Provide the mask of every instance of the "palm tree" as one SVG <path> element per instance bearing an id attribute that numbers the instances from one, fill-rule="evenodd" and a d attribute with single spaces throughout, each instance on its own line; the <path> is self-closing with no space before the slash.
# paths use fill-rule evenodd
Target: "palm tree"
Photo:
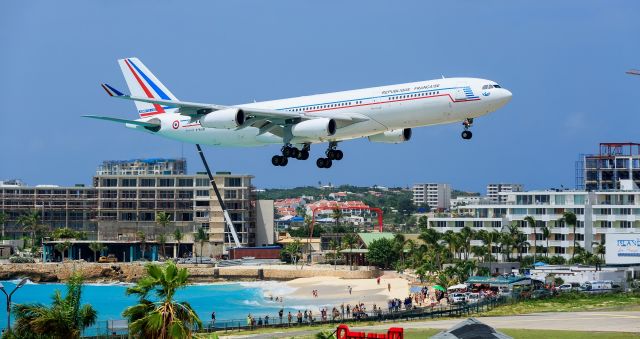
<path id="1" fill-rule="evenodd" d="M 165 247 L 167 239 L 165 234 L 163 233 L 162 233 L 158 235 L 158 239 L 157 240 L 161 250 L 162 254 L 163 257 L 166 258 Z"/>
<path id="2" fill-rule="evenodd" d="M 534 251 L 533 260 L 534 264 L 536 262 L 537 246 L 537 235 L 536 220 L 531 216 L 527 216 L 523 219 L 528 223 L 529 227 L 533 228 L 534 240 Z"/>
<path id="3" fill-rule="evenodd" d="M 64 262 L 64 258 L 65 258 L 64 252 L 68 250 L 71 246 L 71 243 L 68 241 L 63 241 L 65 242 L 57 243 L 54 247 L 57 251 L 61 253 L 62 260 L 60 261 Z"/>
<path id="4" fill-rule="evenodd" d="M 401 261 L 401 264 L 404 268 L 404 252 L 405 246 L 407 241 L 404 235 L 400 233 L 396 233 L 394 236 L 394 241 L 393 243 L 394 251 L 398 253 Z"/>
<path id="5" fill-rule="evenodd" d="M 146 258 L 145 257 L 146 247 L 146 236 L 144 232 L 140 231 L 139 230 L 136 234 L 137 238 L 140 243 L 140 248 L 142 255 L 142 259 Z"/>
<path id="6" fill-rule="evenodd" d="M 601 242 L 597 245 L 596 250 L 596 254 L 600 255 L 600 258 L 603 264 L 605 261 L 606 248 L 603 242 Z"/>
<path id="7" fill-rule="evenodd" d="M 338 248 L 339 248 L 338 243 L 334 240 L 336 239 L 332 239 L 331 241 L 330 239 L 329 245 L 330 249 L 334 252 L 333 255 L 334 255 L 333 259 L 334 263 L 334 270 L 338 269 L 337 268 L 337 264 Z"/>
<path id="8" fill-rule="evenodd" d="M 192 338 L 192 331 L 202 327 L 202 322 L 188 302 L 179 302 L 174 300 L 174 295 L 177 290 L 186 286 L 188 275 L 187 268 L 178 269 L 173 261 L 169 261 L 163 266 L 152 264 L 146 265 L 146 276 L 138 281 L 134 286 L 127 288 L 126 295 L 135 295 L 139 297 L 139 304 L 128 307 L 122 314 L 128 320 L 130 333 L 136 337 L 147 338 Z"/>
<path id="9" fill-rule="evenodd" d="M 565 211 L 563 214 L 563 218 L 566 224 L 571 225 L 573 228 L 573 241 L 572 260 L 575 255 L 577 245 L 576 232 L 577 217 L 574 213 L 569 211 Z"/>
<path id="10" fill-rule="evenodd" d="M 444 233 L 442 237 L 443 241 L 447 244 L 450 253 L 453 258 L 457 258 L 458 251 L 461 240 L 461 237 L 456 233 L 451 230 L 449 230 Z"/>
<path id="11" fill-rule="evenodd" d="M 417 223 L 420 230 L 424 230 L 428 229 L 428 217 L 426 216 L 422 216 L 418 219 Z"/>
<path id="12" fill-rule="evenodd" d="M 30 233 L 31 243 L 31 247 L 35 247 L 35 235 L 39 228 L 40 228 L 41 220 L 40 214 L 36 211 L 30 211 L 23 215 L 18 218 L 17 223 L 22 226 L 24 230 Z"/>
<path id="13" fill-rule="evenodd" d="M 352 269 L 353 259 L 353 253 L 351 253 L 355 244 L 357 243 L 357 239 L 356 238 L 353 234 L 349 233 L 350 234 L 346 234 L 342 239 L 342 242 L 343 246 L 344 246 L 350 250 L 348 257 L 349 259 L 349 266 L 350 270 Z"/>
<path id="14" fill-rule="evenodd" d="M 469 227 L 468 226 L 464 226 L 460 231 L 460 238 L 462 247 L 464 250 L 464 259 L 467 260 L 469 256 L 469 253 L 471 249 L 471 241 L 474 239 L 475 235 L 475 231 Z"/>
<path id="15" fill-rule="evenodd" d="M 7 219 L 7 215 L 3 212 L 0 212 L 0 224 L 2 228 L 1 234 L 1 238 L 0 239 L 4 239 L 5 235 L 5 223 Z"/>
<path id="16" fill-rule="evenodd" d="M 181 231 L 180 230 L 176 228 L 173 234 L 174 239 L 177 243 L 177 250 L 176 252 L 178 257 L 180 257 L 180 245 L 182 238 L 183 240 L 183 235 Z"/>
<path id="17" fill-rule="evenodd" d="M 155 222 L 159 225 L 161 226 L 161 233 L 159 239 L 159 243 L 161 239 L 165 241 L 161 243 L 160 242 L 163 257 L 166 257 L 165 248 L 166 240 L 166 236 L 164 232 L 166 228 L 172 221 L 171 215 L 165 212 L 160 212 L 156 214 Z"/>
<path id="18" fill-rule="evenodd" d="M 200 246 L 200 263 L 202 263 L 203 247 L 205 242 L 209 240 L 208 237 L 207 233 L 205 232 L 204 228 L 199 228 L 197 234 L 196 233 L 196 238 L 195 240 L 199 242 Z"/>
<path id="19" fill-rule="evenodd" d="M 546 256 L 548 259 L 549 251 L 549 245 L 550 229 L 545 224 L 542 228 L 542 234 L 546 241 L 546 249 L 545 254 L 546 252 Z"/>
<path id="20" fill-rule="evenodd" d="M 89 304 L 81 305 L 81 299 L 83 279 L 80 275 L 73 274 L 67 283 L 67 293 L 64 298 L 59 290 L 53 296 L 53 301 L 51 306 L 45 306 L 41 304 L 19 304 L 15 305 L 13 310 L 16 315 L 15 331 L 16 337 L 33 338 L 35 333 L 36 337 L 55 338 L 80 338 L 82 330 L 96 323 L 97 317 L 97 311 Z"/>
<path id="21" fill-rule="evenodd" d="M 335 221 L 335 228 L 337 229 L 339 226 L 340 222 L 343 217 L 343 215 L 342 211 L 339 207 L 335 207 L 337 208 L 334 208 L 332 213 L 332 217 Z M 335 229 L 334 232 L 335 234 Z"/>
<path id="22" fill-rule="evenodd" d="M 89 249 L 93 252 L 94 256 L 94 262 L 97 262 L 97 253 L 100 252 L 101 252 L 107 248 L 106 246 L 101 243 L 97 242 L 93 242 L 89 244 Z"/>

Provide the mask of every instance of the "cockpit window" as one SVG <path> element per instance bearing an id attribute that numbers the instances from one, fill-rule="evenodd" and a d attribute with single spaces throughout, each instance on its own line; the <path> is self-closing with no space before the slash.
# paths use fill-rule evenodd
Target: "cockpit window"
<path id="1" fill-rule="evenodd" d="M 497 84 L 496 84 L 492 86 L 495 88 L 502 88 Z"/>
<path id="2" fill-rule="evenodd" d="M 483 90 L 488 89 L 494 88 L 494 86 L 492 85 L 484 85 L 482 88 Z"/>

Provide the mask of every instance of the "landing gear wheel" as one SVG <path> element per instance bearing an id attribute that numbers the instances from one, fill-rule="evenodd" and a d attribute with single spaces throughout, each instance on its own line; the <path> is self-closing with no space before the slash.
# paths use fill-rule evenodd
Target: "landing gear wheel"
<path id="1" fill-rule="evenodd" d="M 328 168 L 327 169 L 332 167 L 332 160 L 327 158 L 326 160 L 325 158 L 324 168 Z"/>
<path id="2" fill-rule="evenodd" d="M 324 168 L 325 166 L 325 158 L 318 158 L 316 162 L 317 167 L 320 168 Z"/>
<path id="3" fill-rule="evenodd" d="M 283 156 L 289 158 L 287 157 L 292 157 L 293 150 L 292 148 L 287 146 L 282 149 L 282 154 Z"/>
<path id="4" fill-rule="evenodd" d="M 296 158 L 299 160 L 307 160 L 309 157 L 309 152 L 305 150 L 301 150 L 303 151 L 299 151 L 298 156 Z"/>
<path id="5" fill-rule="evenodd" d="M 288 163 L 288 158 L 284 156 L 276 155 L 272 157 L 272 164 L 275 166 L 286 166 Z"/>
<path id="6" fill-rule="evenodd" d="M 332 160 L 335 159 L 336 159 L 336 150 L 331 149 L 326 152 L 327 158 Z"/>
<path id="7" fill-rule="evenodd" d="M 461 135 L 463 139 L 468 140 L 472 138 L 472 132 L 467 130 L 463 131 Z"/>
<path id="8" fill-rule="evenodd" d="M 344 155 L 342 151 L 340 150 L 336 150 L 334 156 L 334 160 L 338 160 L 338 161 L 343 159 L 343 155 Z"/>

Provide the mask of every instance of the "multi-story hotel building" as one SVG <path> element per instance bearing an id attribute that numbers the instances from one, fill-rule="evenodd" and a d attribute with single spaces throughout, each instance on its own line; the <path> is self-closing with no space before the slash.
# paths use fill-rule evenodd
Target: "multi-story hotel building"
<path id="1" fill-rule="evenodd" d="M 428 205 L 430 208 L 444 210 L 450 208 L 451 192 L 451 187 L 449 184 L 437 183 L 421 183 L 417 184 L 414 184 L 412 189 L 413 193 L 413 203 L 416 205 Z"/>
<path id="2" fill-rule="evenodd" d="M 505 183 L 491 183 L 487 185 L 486 192 L 487 198 L 492 201 L 497 202 L 505 202 L 507 195 L 500 195 L 500 193 L 519 192 L 523 191 L 523 184 Z"/>
<path id="3" fill-rule="evenodd" d="M 448 230 L 458 231 L 463 227 L 467 226 L 477 230 L 483 229 L 488 230 L 506 231 L 506 226 L 516 224 L 526 235 L 532 248 L 534 241 L 534 231 L 523 219 L 531 215 L 536 221 L 537 245 L 546 248 L 547 242 L 542 236 L 541 228 L 547 226 L 551 232 L 549 243 L 549 255 L 560 255 L 568 259 L 573 251 L 573 229 L 563 221 L 563 213 L 569 210 L 577 215 L 577 243 L 588 251 L 592 251 L 593 246 L 604 240 L 607 233 L 635 233 L 640 229 L 640 190 L 594 191 L 590 192 L 584 191 L 553 190 L 555 191 L 538 191 L 499 193 L 505 197 L 504 202 L 481 203 L 465 206 L 465 214 L 458 213 L 454 216 L 434 217 L 429 219 L 430 226 L 442 233 Z M 498 246 L 494 245 L 492 252 L 500 258 Z M 534 251 L 529 249 L 529 254 Z"/>
<path id="4" fill-rule="evenodd" d="M 235 247 L 230 231 L 225 225 L 222 209 L 212 189 L 207 175 L 202 172 L 194 175 L 140 174 L 128 174 L 106 175 L 98 174 L 93 179 L 93 187 L 31 186 L 12 184 L 0 185 L 0 212 L 8 215 L 3 230 L 8 237 L 19 238 L 24 231 L 17 221 L 19 217 L 30 211 L 39 211 L 42 223 L 48 229 L 66 227 L 83 231 L 93 240 L 134 241 L 138 232 L 142 231 L 149 241 L 153 241 L 156 235 L 162 233 L 172 233 L 175 228 L 181 229 L 187 240 L 192 241 L 193 234 L 200 228 L 206 229 L 210 237 L 204 248 L 205 254 L 220 255 L 230 247 Z M 257 225 L 257 220 L 273 220 L 267 217 L 257 218 L 258 213 L 273 214 L 273 209 L 261 210 L 252 189 L 252 176 L 218 172 L 214 176 L 242 246 L 259 246 L 272 243 L 260 234 L 273 234 L 273 225 Z M 158 212 L 167 212 L 172 220 L 168 230 L 162 230 L 154 220 Z M 256 228 L 264 228 L 259 233 Z"/>
<path id="5" fill-rule="evenodd" d="M 621 185 L 626 181 L 630 184 L 633 183 L 636 187 L 640 187 L 640 144 L 636 143 L 600 143 L 598 154 L 585 155 L 578 161 L 576 171 L 576 185 L 578 189 L 586 189 L 587 191 L 617 189 L 622 189 Z"/>

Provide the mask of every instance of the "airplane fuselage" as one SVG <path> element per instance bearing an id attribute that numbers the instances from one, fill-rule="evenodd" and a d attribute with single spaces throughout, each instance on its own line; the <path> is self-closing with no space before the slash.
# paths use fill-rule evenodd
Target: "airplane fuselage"
<path id="1" fill-rule="evenodd" d="M 324 117 L 339 116 L 346 113 L 362 115 L 366 120 L 338 127 L 335 133 L 329 137 L 317 138 L 306 138 L 294 137 L 289 143 L 294 144 L 307 144 L 354 139 L 378 134 L 393 130 L 464 121 L 490 113 L 505 105 L 511 99 L 511 93 L 507 90 L 499 87 L 494 81 L 474 78 L 449 78 L 322 94 L 238 105 L 234 107 L 247 108 L 257 108 L 296 112 L 310 116 L 320 115 Z M 273 144 L 283 144 L 283 138 L 271 133 L 260 133 L 259 128 L 247 127 L 239 129 L 218 129 L 202 127 L 198 121 L 184 115 L 172 113 L 157 114 L 151 118 L 138 119 L 143 122 L 158 118 L 162 124 L 159 131 L 150 133 L 185 142 L 227 146 L 255 146 Z M 139 126 L 127 125 L 129 127 L 149 131 Z"/>

